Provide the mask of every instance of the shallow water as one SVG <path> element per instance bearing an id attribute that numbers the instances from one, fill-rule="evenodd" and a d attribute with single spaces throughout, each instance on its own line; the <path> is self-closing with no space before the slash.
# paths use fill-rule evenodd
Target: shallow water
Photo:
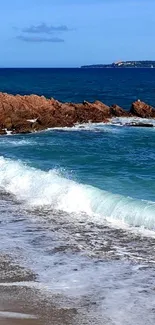
<path id="1" fill-rule="evenodd" d="M 152 150 L 154 138 L 154 130 L 125 128 L 121 126 L 101 125 L 87 125 L 66 130 L 51 130 L 38 134 L 23 136 L 6 136 L 1 138 L 0 177 L 1 198 L 0 203 L 0 221 L 1 251 L 12 258 L 15 264 L 24 267 L 21 272 L 19 267 L 15 268 L 13 275 L 7 272 L 1 277 L 2 287 L 30 288 L 31 291 L 36 290 L 50 299 L 54 296 L 54 300 L 57 304 L 75 308 L 78 312 L 77 323 L 85 319 L 85 324 L 89 324 L 89 318 L 94 319 L 94 324 L 113 324 L 154 324 L 154 288 L 155 238 L 154 227 L 155 205 L 153 199 L 154 187 L 154 154 Z M 128 151 L 124 146 L 128 141 Z M 141 318 L 139 314 L 143 315 L 143 323 Z"/>
<path id="2" fill-rule="evenodd" d="M 0 317 L 6 325 L 14 324 L 14 317 L 23 318 L 22 323 L 24 325 L 24 314 L 36 317 L 40 324 L 74 324 L 141 325 L 148 324 L 153 325 L 155 321 L 155 282 L 154 278 L 155 256 L 155 154 L 154 150 L 155 136 L 155 128 L 137 128 L 125 127 L 126 119 L 114 119 L 107 125 L 102 123 L 78 125 L 72 128 L 59 128 L 29 135 L 9 135 L 0 137 L 0 261 L 0 290 L 2 299 L 0 301 Z M 154 72 L 144 71 L 99 72 L 69 71 L 42 71 L 4 70 L 0 77 L 0 82 L 4 91 L 27 93 L 33 92 L 47 94 L 49 98 L 51 91 L 57 99 L 74 101 L 100 99 L 104 100 L 101 88 L 105 90 L 105 102 L 109 104 L 117 99 L 117 103 L 126 107 L 137 96 L 154 103 Z M 90 80 L 90 74 L 92 78 L 92 83 L 86 84 L 82 93 L 81 80 Z M 51 316 L 51 307 L 54 303 L 53 312 Z M 59 89 L 63 83 L 65 90 Z M 59 320 L 60 308 L 63 312 Z M 10 316 L 11 324 L 6 321 Z M 64 83 L 68 75 L 68 84 Z M 30 324 L 37 321 L 30 319 Z M 66 85 L 73 85 L 73 89 Z M 152 120 L 146 121 L 155 124 Z"/>
<path id="3" fill-rule="evenodd" d="M 17 293 L 22 299 L 24 308 L 22 313 L 34 314 L 37 319 L 45 318 L 44 311 L 35 308 L 40 305 L 40 299 L 44 310 L 46 307 L 46 316 L 51 317 L 51 304 L 55 303 L 56 309 L 63 308 L 68 309 L 68 314 L 74 307 L 77 314 L 67 324 L 105 324 L 109 325 L 116 324 L 154 324 L 155 319 L 154 308 L 155 301 L 154 286 L 155 239 L 153 233 L 145 236 L 137 230 L 131 229 L 121 229 L 107 224 L 101 225 L 90 222 L 84 215 L 79 221 L 74 215 L 40 209 L 31 210 L 26 209 L 13 198 L 3 194 L 1 201 L 0 214 L 2 214 L 0 231 L 1 243 L 0 247 L 12 264 L 10 268 L 5 264 L 4 277 L 0 271 L 1 278 L 0 291 L 3 298 L 6 294 L 7 310 L 21 313 L 19 307 L 19 301 L 12 297 L 17 297 Z M 53 324 L 50 319 L 42 324 Z M 29 309 L 33 298 L 33 309 Z M 59 324 L 57 317 L 54 324 Z M 63 319 L 60 324 L 66 324 Z"/>

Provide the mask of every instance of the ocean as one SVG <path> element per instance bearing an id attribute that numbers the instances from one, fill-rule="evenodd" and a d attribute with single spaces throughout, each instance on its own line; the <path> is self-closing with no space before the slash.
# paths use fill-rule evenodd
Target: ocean
<path id="1" fill-rule="evenodd" d="M 0 256 L 7 260 L 4 279 L 0 285 L 3 293 L 10 286 L 17 291 L 22 289 L 21 296 L 25 295 L 23 290 L 30 290 L 37 295 L 34 305 L 36 306 L 42 297 L 43 311 L 37 310 L 35 316 L 44 324 L 59 324 L 57 316 L 54 321 L 49 311 L 49 301 L 55 304 L 57 309 L 64 308 L 69 315 L 66 322 L 62 316 L 60 324 L 153 325 L 155 320 L 155 213 L 155 128 L 135 128 L 124 126 L 126 118 L 115 118 L 108 124 L 91 124 L 77 125 L 71 128 L 57 128 L 38 133 L 23 135 L 0 136 Z M 109 105 L 117 104 L 128 110 L 134 100 L 140 99 L 155 106 L 155 69 L 0 69 L 0 91 L 15 94 L 36 94 L 54 98 L 66 102 L 75 102 L 100 100 Z M 8 306 L 3 311 L 21 311 L 16 300 L 16 309 Z M 13 265 L 13 277 L 7 265 Z M 24 303 L 27 307 L 30 296 L 26 297 Z M 49 317 L 44 316 L 44 306 L 46 306 L 46 313 Z M 2 304 L 0 299 L 0 311 Z"/>

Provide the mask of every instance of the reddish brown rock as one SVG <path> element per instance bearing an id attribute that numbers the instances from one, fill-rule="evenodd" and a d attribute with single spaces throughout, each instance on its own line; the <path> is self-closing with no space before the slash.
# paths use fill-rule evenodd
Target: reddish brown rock
<path id="1" fill-rule="evenodd" d="M 112 116 L 115 117 L 129 117 L 132 115 L 127 111 L 126 111 L 119 106 L 115 104 L 110 107 L 111 113 Z"/>
<path id="2" fill-rule="evenodd" d="M 0 135 L 6 135 L 7 134 L 6 130 L 0 128 Z"/>
<path id="3" fill-rule="evenodd" d="M 18 119 L 17 118 L 16 123 L 14 119 L 12 126 L 12 129 L 11 129 L 14 134 L 17 133 L 28 133 L 32 132 L 32 125 L 34 124 L 26 120 L 23 120 Z"/>
<path id="4" fill-rule="evenodd" d="M 100 122 L 107 122 L 110 118 L 123 116 L 127 117 L 133 115 L 143 117 L 155 117 L 155 110 L 150 106 L 144 103 L 138 101 L 138 102 L 133 103 L 132 108 L 130 113 L 124 110 L 120 107 L 116 105 L 110 107 L 99 101 L 92 103 L 85 101 L 79 104 L 71 103 L 62 103 L 52 98 L 47 100 L 44 96 L 31 95 L 29 96 L 12 95 L 4 93 L 0 93 L 0 134 L 4 134 L 6 133 L 5 129 L 14 133 L 28 133 L 43 130 L 47 128 L 58 127 L 72 126 L 76 123 L 84 123 L 91 122 L 95 123 Z"/>
<path id="5" fill-rule="evenodd" d="M 108 118 L 112 117 L 111 116 L 110 111 L 110 107 L 102 103 L 103 102 L 96 101 L 93 103 L 91 103 L 84 101 L 83 104 L 75 104 L 74 106 L 76 110 L 77 118 L 77 122 L 83 123 L 90 122 L 95 123 L 102 122 L 106 122 Z"/>
<path id="6" fill-rule="evenodd" d="M 131 114 L 137 116 L 137 117 L 146 118 L 155 118 L 155 109 L 151 106 L 145 103 L 140 101 L 140 100 L 137 101 L 132 104 L 132 106 L 130 112 Z"/>

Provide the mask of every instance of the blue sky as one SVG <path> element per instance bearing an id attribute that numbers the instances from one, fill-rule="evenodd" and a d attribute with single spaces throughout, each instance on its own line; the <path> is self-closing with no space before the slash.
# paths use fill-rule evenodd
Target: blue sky
<path id="1" fill-rule="evenodd" d="M 0 29 L 0 41 L 1 45 L 0 58 L 0 67 L 70 67 L 79 66 L 84 64 L 107 63 L 119 60 L 155 59 L 155 0 L 6 0 L 1 2 Z"/>

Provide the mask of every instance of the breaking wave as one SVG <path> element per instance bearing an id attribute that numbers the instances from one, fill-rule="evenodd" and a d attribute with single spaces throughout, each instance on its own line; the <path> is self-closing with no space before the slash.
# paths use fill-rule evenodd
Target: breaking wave
<path id="1" fill-rule="evenodd" d="M 74 213 L 78 214 L 85 213 L 94 221 L 103 222 L 105 219 L 111 222 L 121 221 L 122 222 L 134 226 L 144 227 L 151 230 L 155 230 L 155 202 L 139 200 L 110 193 L 88 185 L 84 185 L 68 179 L 64 177 L 57 170 L 44 171 L 27 166 L 19 161 L 14 161 L 0 156 L 0 191 L 12 194 L 19 200 L 24 202 L 27 205 L 31 207 L 48 207 L 52 209 L 64 211 L 70 213 Z"/>

